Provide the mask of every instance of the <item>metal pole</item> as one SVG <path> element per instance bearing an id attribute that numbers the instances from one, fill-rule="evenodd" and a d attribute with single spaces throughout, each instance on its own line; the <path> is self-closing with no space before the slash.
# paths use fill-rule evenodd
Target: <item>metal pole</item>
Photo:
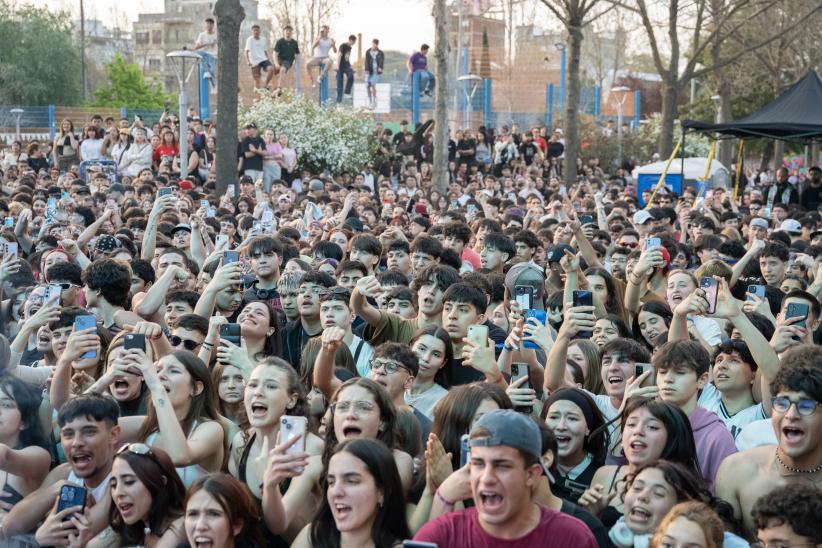
<path id="1" fill-rule="evenodd" d="M 641 91 L 637 89 L 634 93 L 635 106 L 634 107 L 634 129 L 639 128 L 640 121 L 641 105 Z"/>
<path id="2" fill-rule="evenodd" d="M 546 101 L 547 105 L 546 118 L 546 125 L 550 133 L 553 128 L 553 119 L 554 87 L 553 83 L 548 83 L 546 91 Z"/>
<path id="3" fill-rule="evenodd" d="M 623 99 L 619 101 L 618 112 L 618 166 L 621 167 L 622 166 L 623 146 L 623 108 L 624 96 Z"/>
<path id="4" fill-rule="evenodd" d="M 454 76 L 455 80 L 460 74 L 461 60 L 461 56 L 463 52 L 462 46 L 463 38 L 463 18 L 462 1 L 458 0 L 455 3 L 458 15 L 458 29 L 457 38 L 456 57 L 454 69 Z M 459 94 L 455 90 L 454 97 L 454 110 L 459 111 Z"/>
<path id="5" fill-rule="evenodd" d="M 491 123 L 492 97 L 492 83 L 491 79 L 485 79 L 484 84 L 484 102 L 483 123 L 487 128 Z"/>
<path id="6" fill-rule="evenodd" d="M 187 123 L 187 98 L 185 82 L 182 78 L 178 78 L 178 82 L 180 87 L 179 102 L 180 136 L 180 163 L 181 179 L 187 177 L 188 166 Z M 181 75 L 185 76 L 185 58 L 180 58 L 181 68 Z"/>
<path id="7" fill-rule="evenodd" d="M 565 105 L 566 95 L 566 67 L 567 57 L 566 52 L 567 50 L 565 46 L 561 51 L 561 63 L 560 86 L 560 95 L 559 100 L 560 110 L 564 109 Z"/>
<path id="8" fill-rule="evenodd" d="M 415 71 L 412 76 L 412 90 L 411 109 L 412 123 L 415 127 L 419 124 L 420 116 L 420 75 L 418 71 Z"/>
<path id="9" fill-rule="evenodd" d="M 49 126 L 50 130 L 49 132 L 51 141 L 55 138 L 56 132 L 56 112 L 55 105 L 51 104 L 48 107 L 48 112 Z"/>
<path id="10" fill-rule="evenodd" d="M 595 88 L 595 94 L 594 115 L 598 123 L 600 118 L 601 110 L 601 89 L 598 85 Z"/>

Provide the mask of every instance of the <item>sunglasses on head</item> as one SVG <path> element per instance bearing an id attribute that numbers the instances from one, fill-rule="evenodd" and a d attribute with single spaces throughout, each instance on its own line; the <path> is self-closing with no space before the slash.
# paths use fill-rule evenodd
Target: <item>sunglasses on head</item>
<path id="1" fill-rule="evenodd" d="M 173 347 L 177 347 L 181 345 L 188 351 L 193 351 L 200 346 L 201 343 L 190 339 L 184 339 L 176 335 L 169 336 L 169 341 Z"/>
<path id="2" fill-rule="evenodd" d="M 123 445 L 117 452 L 116 455 L 119 455 L 128 452 L 137 455 L 144 456 L 148 456 L 153 459 L 157 459 L 149 446 L 143 443 L 131 443 Z"/>

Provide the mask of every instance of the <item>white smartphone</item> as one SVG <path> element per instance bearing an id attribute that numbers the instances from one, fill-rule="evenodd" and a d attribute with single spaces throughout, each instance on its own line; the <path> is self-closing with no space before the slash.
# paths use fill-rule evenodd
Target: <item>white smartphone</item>
<path id="1" fill-rule="evenodd" d="M 286 454 L 297 454 L 305 451 L 307 430 L 307 418 L 302 416 L 290 416 L 286 415 L 281 417 L 280 438 L 280 444 L 283 444 L 300 435 L 300 439 L 286 451 Z"/>
<path id="2" fill-rule="evenodd" d="M 47 286 L 45 291 L 44 306 L 59 306 L 61 303 L 61 297 L 62 289 L 60 285 L 55 284 L 51 284 Z"/>
<path id="3" fill-rule="evenodd" d="M 217 250 L 224 249 L 228 249 L 228 236 L 224 234 L 217 234 L 216 239 L 215 247 Z"/>
<path id="4" fill-rule="evenodd" d="M 488 336 L 488 328 L 486 325 L 478 324 L 473 324 L 468 327 L 467 338 L 475 345 L 481 347 L 487 346 Z"/>
<path id="5" fill-rule="evenodd" d="M 5 244 L 4 256 L 11 257 L 11 260 L 17 260 L 18 246 L 18 242 L 10 242 Z"/>

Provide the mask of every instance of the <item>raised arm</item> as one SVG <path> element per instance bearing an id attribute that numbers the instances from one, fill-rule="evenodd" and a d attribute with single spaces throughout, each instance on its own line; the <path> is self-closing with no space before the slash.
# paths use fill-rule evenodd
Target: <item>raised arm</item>
<path id="1" fill-rule="evenodd" d="M 571 340 L 581 331 L 592 331 L 595 323 L 593 306 L 574 307 L 570 302 L 565 304 L 564 321 L 548 354 L 546 366 L 544 373 L 544 388 L 550 392 L 554 391 L 564 386 L 565 372 L 567 364 L 567 350 Z"/>
<path id="2" fill-rule="evenodd" d="M 146 320 L 151 319 L 165 305 L 165 298 L 170 290 L 171 286 L 174 281 L 185 281 L 189 276 L 187 272 L 177 265 L 171 265 L 155 283 L 144 294 L 138 305 L 134 308 L 134 312 Z"/>
<path id="3" fill-rule="evenodd" d="M 66 345 L 57 362 L 49 389 L 49 398 L 51 406 L 58 411 L 71 396 L 71 379 L 74 372 L 73 364 L 80 359 L 82 355 L 89 351 L 97 352 L 97 357 L 86 361 L 97 361 L 101 358 L 99 354 L 101 350 L 99 337 L 95 327 L 81 331 L 72 333 L 69 337 Z"/>
<path id="4" fill-rule="evenodd" d="M 172 194 L 156 198 L 148 219 L 142 243 L 141 254 L 142 259 L 150 262 L 153 258 L 156 245 L 157 232 L 160 216 L 164 211 L 176 209 L 176 197 Z"/>
<path id="5" fill-rule="evenodd" d="M 351 308 L 356 314 L 364 319 L 370 326 L 375 327 L 379 326 L 380 316 L 380 311 L 367 302 L 367 297 L 375 295 L 380 289 L 380 285 L 375 276 L 366 276 L 358 281 L 352 293 L 350 301 Z"/>
<path id="6" fill-rule="evenodd" d="M 661 248 L 655 247 L 644 249 L 641 253 L 640 257 L 633 269 L 630 275 L 627 276 L 627 282 L 624 300 L 625 309 L 632 314 L 636 314 L 640 306 L 640 301 L 649 280 L 653 274 L 655 268 L 664 265 L 664 261 Z"/>
<path id="7" fill-rule="evenodd" d="M 313 374 L 313 385 L 321 391 L 328 400 L 331 400 L 336 391 L 342 383 L 338 380 L 334 374 L 336 354 L 337 350 L 342 344 L 345 331 L 338 327 L 325 328 L 321 337 L 322 345 L 314 365 Z"/>
<path id="8" fill-rule="evenodd" d="M 216 300 L 217 293 L 222 290 L 233 285 L 238 285 L 242 283 L 242 265 L 238 262 L 220 266 L 216 270 L 212 279 L 206 287 L 196 305 L 194 313 L 205 318 L 211 317 L 213 313 Z"/>
<path id="9" fill-rule="evenodd" d="M 757 257 L 766 244 L 765 240 L 753 240 L 745 254 L 732 266 L 732 274 L 730 286 L 733 287 L 742 275 L 750 261 Z"/>
<path id="10" fill-rule="evenodd" d="M 147 387 L 148 387 L 156 414 L 161 437 L 157 445 L 168 453 L 175 466 L 183 467 L 204 462 L 222 449 L 224 434 L 222 427 L 217 421 L 211 421 L 198 425 L 195 432 L 186 435 L 179 420 L 176 416 L 167 392 L 160 380 L 158 371 L 141 349 L 131 349 L 124 352 L 122 359 L 127 361 L 141 371 Z"/>

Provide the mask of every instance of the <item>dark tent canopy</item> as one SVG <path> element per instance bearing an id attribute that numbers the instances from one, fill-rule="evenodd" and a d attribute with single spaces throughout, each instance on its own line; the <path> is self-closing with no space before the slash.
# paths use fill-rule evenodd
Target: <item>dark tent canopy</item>
<path id="1" fill-rule="evenodd" d="M 778 97 L 756 112 L 738 120 L 717 124 L 713 124 L 692 120 L 684 120 L 683 129 L 707 133 L 717 133 L 726 137 L 761 138 L 795 141 L 822 141 L 822 78 L 816 71 L 812 70 Z"/>

